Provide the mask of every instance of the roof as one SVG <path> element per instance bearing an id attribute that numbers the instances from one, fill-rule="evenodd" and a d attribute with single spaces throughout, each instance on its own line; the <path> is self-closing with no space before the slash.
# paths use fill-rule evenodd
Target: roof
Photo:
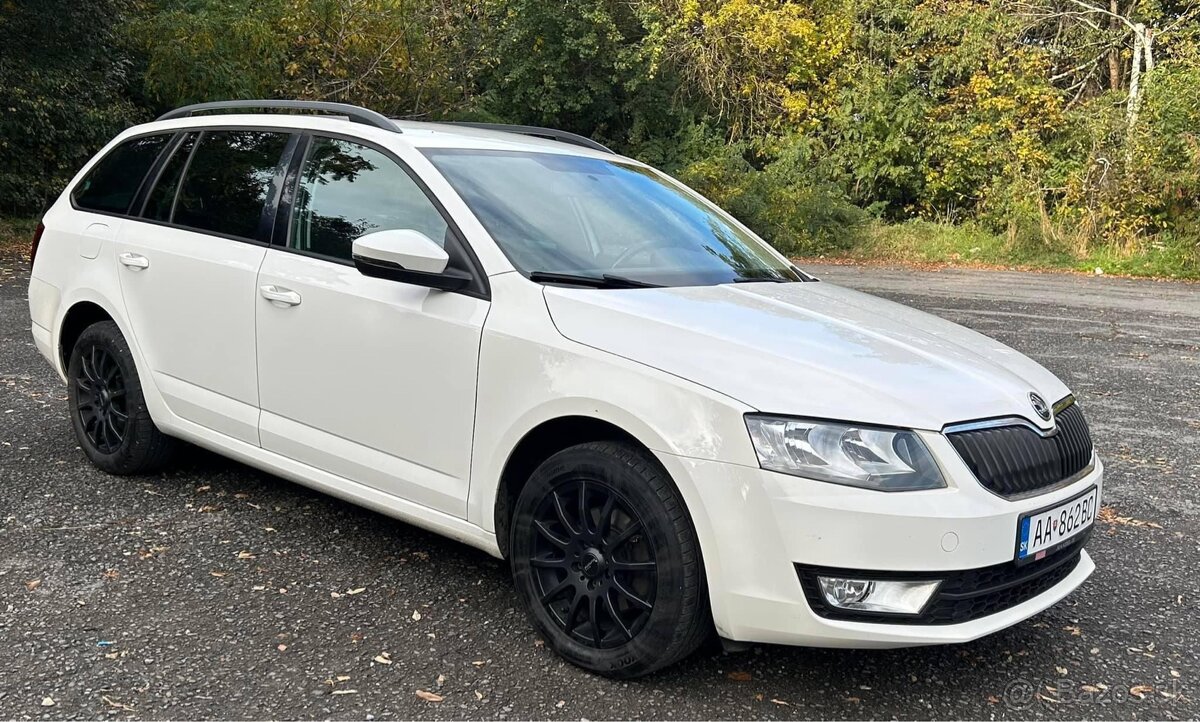
<path id="1" fill-rule="evenodd" d="M 548 152 L 613 159 L 613 152 L 590 139 L 554 129 L 490 124 L 440 123 L 391 119 L 368 109 L 345 104 L 309 101 L 250 100 L 246 101 L 224 101 L 187 106 L 168 112 L 155 121 L 130 130 L 142 132 L 157 128 L 179 128 L 229 125 L 234 118 L 238 125 L 281 126 L 318 131 L 348 132 L 385 143 L 402 142 L 415 147 L 465 148 Z M 241 112 L 253 110 L 287 110 L 307 112 Z"/>

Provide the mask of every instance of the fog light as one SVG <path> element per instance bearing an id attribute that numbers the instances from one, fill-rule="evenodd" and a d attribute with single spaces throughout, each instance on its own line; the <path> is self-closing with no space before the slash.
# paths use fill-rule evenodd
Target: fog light
<path id="1" fill-rule="evenodd" d="M 818 580 L 821 591 L 827 603 L 836 608 L 849 610 L 904 614 L 916 614 L 920 612 L 938 588 L 940 580 L 920 581 L 891 581 L 828 577 L 820 576 Z"/>

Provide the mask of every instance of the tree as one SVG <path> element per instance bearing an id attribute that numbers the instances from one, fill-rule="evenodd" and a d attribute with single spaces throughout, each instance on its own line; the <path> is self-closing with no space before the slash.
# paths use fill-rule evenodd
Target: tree
<path id="1" fill-rule="evenodd" d="M 131 99 L 133 58 L 121 43 L 117 31 L 132 6 L 123 0 L 43 0 L 28 4 L 0 3 L 0 97 L 3 103 L 0 114 L 0 211 L 30 213 L 38 211 L 60 192 L 79 166 L 123 127 L 142 115 Z"/>
<path id="2" fill-rule="evenodd" d="M 829 107 L 833 94 L 828 79 L 848 47 L 850 24 L 845 16 L 816 2 L 793 2 L 782 0 L 642 0 L 639 6 L 650 30 L 650 50 L 654 65 L 677 72 L 683 87 L 706 102 L 712 112 L 730 127 L 733 138 L 812 124 Z"/>

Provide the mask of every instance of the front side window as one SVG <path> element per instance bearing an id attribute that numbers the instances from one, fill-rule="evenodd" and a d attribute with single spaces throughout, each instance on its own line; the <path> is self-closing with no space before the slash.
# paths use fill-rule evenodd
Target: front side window
<path id="1" fill-rule="evenodd" d="M 289 136 L 281 132 L 250 130 L 208 131 L 202 134 L 193 153 L 175 203 L 173 223 L 191 228 L 250 239 L 257 239 L 264 212 Z"/>
<path id="2" fill-rule="evenodd" d="M 167 134 L 137 137 L 121 143 L 95 165 L 73 191 L 72 198 L 75 204 L 82 209 L 113 213 L 127 213 L 145 176 L 171 137 Z"/>
<path id="3" fill-rule="evenodd" d="M 442 246 L 446 243 L 447 223 L 423 191 L 404 169 L 382 152 L 350 141 L 318 137 L 313 140 L 304 163 L 291 220 L 289 246 L 297 250 L 350 261 L 353 240 L 363 235 L 380 230 L 410 229 L 419 231 Z"/>
<path id="4" fill-rule="evenodd" d="M 748 281 L 802 281 L 800 274 L 763 244 L 699 198 L 652 169 L 620 161 L 549 153 L 466 149 L 424 149 L 424 153 L 460 195 L 514 265 L 526 275 L 538 272 L 600 278 L 611 275 L 643 284 L 669 286 L 704 285 Z"/>

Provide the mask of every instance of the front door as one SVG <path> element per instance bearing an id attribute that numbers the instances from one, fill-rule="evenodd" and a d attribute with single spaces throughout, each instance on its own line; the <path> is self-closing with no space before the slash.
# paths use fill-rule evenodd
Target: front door
<path id="1" fill-rule="evenodd" d="M 269 249 L 258 278 L 257 329 L 261 413 L 260 434 L 263 447 L 319 469 L 448 514 L 465 518 L 474 418 L 478 349 L 489 302 L 471 295 L 441 291 L 360 275 L 351 261 L 351 242 L 367 232 L 391 229 L 415 229 L 440 242 L 449 242 L 453 265 L 457 241 L 445 218 L 397 159 L 381 150 L 345 140 L 316 137 L 309 144 L 301 170 L 290 220 L 287 247 Z"/>

